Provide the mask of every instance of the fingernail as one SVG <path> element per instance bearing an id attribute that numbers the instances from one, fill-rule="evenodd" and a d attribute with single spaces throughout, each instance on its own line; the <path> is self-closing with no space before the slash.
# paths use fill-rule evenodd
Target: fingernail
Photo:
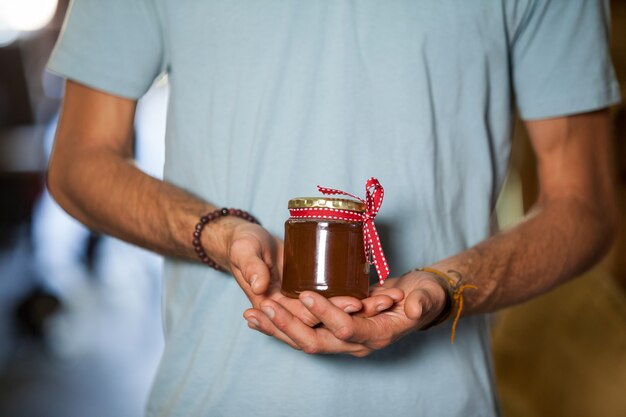
<path id="1" fill-rule="evenodd" d="M 273 308 L 268 306 L 261 308 L 264 313 L 271 319 L 273 319 L 275 315 L 275 312 Z"/>
<path id="2" fill-rule="evenodd" d="M 258 278 L 258 274 L 257 276 L 256 274 L 252 276 L 250 280 L 250 287 L 253 288 L 254 288 L 254 285 Z"/>
<path id="3" fill-rule="evenodd" d="M 358 309 L 357 307 L 352 305 L 349 305 L 344 308 L 344 312 L 349 313 L 353 313 L 359 311 L 359 307 Z"/>
<path id="4" fill-rule="evenodd" d="M 249 323 L 255 326 L 255 327 L 259 327 L 260 325 L 259 321 L 254 317 L 252 316 L 245 319 L 249 322 L 247 323 Z"/>
<path id="5" fill-rule="evenodd" d="M 376 306 L 376 311 L 379 312 L 380 312 L 386 309 L 387 308 L 385 304 L 380 304 Z"/>
<path id="6" fill-rule="evenodd" d="M 301 300 L 304 305 L 309 308 L 313 306 L 314 302 L 312 298 L 313 297 L 308 296 L 307 297 L 303 297 L 302 300 Z"/>

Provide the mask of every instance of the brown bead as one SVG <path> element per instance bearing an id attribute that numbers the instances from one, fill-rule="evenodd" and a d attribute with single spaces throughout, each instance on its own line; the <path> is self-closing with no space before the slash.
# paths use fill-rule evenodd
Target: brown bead
<path id="1" fill-rule="evenodd" d="M 243 210 L 231 208 L 222 208 L 206 214 L 200 217 L 199 222 L 195 225 L 195 229 L 193 235 L 192 245 L 200 260 L 202 262 L 208 266 L 217 270 L 226 272 L 228 270 L 215 262 L 207 255 L 202 246 L 201 239 L 201 234 L 203 229 L 206 224 L 222 216 L 234 215 L 247 221 L 259 224 L 259 222 L 251 215 Z"/>

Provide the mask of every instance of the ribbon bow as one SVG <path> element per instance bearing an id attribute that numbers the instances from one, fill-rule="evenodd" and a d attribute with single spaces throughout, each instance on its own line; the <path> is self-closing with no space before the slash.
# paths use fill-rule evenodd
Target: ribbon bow
<path id="1" fill-rule="evenodd" d="M 376 178 L 370 177 L 366 183 L 366 196 L 365 200 L 344 191 L 318 186 L 318 190 L 325 195 L 344 195 L 352 197 L 364 203 L 366 208 L 364 213 L 360 216 L 363 223 L 364 241 L 365 252 L 368 263 L 375 266 L 381 286 L 390 273 L 387 261 L 384 255 L 378 233 L 374 224 L 374 220 L 382 204 L 384 195 L 384 190 L 382 186 Z"/>

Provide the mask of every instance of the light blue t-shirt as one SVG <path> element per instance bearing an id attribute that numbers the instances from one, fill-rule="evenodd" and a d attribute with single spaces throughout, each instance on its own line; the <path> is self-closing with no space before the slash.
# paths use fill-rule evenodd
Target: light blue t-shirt
<path id="1" fill-rule="evenodd" d="M 71 79 L 122 97 L 139 98 L 160 73 L 167 72 L 171 88 L 167 125 L 165 179 L 219 206 L 237 207 L 253 213 L 270 232 L 282 237 L 288 198 L 316 193 L 317 184 L 363 195 L 365 179 L 375 175 L 386 189 L 385 200 L 376 221 L 394 276 L 464 250 L 490 235 L 492 211 L 506 173 L 515 105 L 524 119 L 544 118 L 593 110 L 618 102 L 619 95 L 607 48 L 608 1 L 548 0 L 74 0 L 61 39 L 50 62 L 50 69 Z M 307 355 L 248 328 L 241 314 L 250 304 L 233 278 L 197 263 L 168 259 L 165 266 L 164 309 L 166 346 L 148 406 L 148 416 L 343 416 L 489 416 L 498 414 L 490 366 L 488 324 L 485 316 L 467 317 L 460 322 L 455 345 L 450 345 L 450 324 L 412 334 L 368 357 Z"/>

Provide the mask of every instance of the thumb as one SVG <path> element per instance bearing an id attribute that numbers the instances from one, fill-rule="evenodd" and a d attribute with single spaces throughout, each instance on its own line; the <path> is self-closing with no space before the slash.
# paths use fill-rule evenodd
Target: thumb
<path id="1" fill-rule="evenodd" d="M 242 278 L 249 286 L 252 292 L 257 295 L 263 294 L 268 290 L 270 279 L 270 269 L 266 262 L 264 261 L 260 242 L 255 239 L 242 239 L 233 243 L 231 247 L 231 263 L 233 267 L 239 271 Z"/>
<path id="2" fill-rule="evenodd" d="M 424 308 L 424 299 L 426 296 L 425 290 L 421 289 L 415 289 L 408 294 L 405 300 L 404 311 L 405 309 L 405 315 L 410 319 L 416 321 L 420 319 L 422 315 Z"/>
<path id="3" fill-rule="evenodd" d="M 410 319 L 416 321 L 420 321 L 424 323 L 428 323 L 439 315 L 437 305 L 432 294 L 426 288 L 419 288 L 410 292 L 406 298 L 404 307 L 406 316 Z"/>

